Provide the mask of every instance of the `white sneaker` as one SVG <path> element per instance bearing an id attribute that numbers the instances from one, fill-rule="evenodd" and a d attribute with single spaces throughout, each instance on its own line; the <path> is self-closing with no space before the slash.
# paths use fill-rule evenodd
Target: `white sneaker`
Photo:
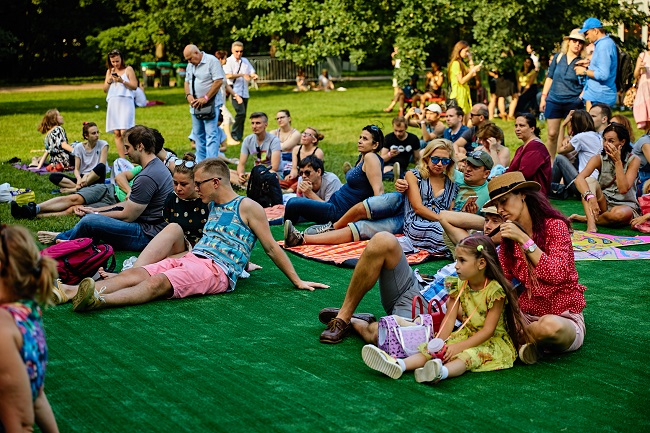
<path id="1" fill-rule="evenodd" d="M 421 383 L 427 383 L 431 382 L 435 383 L 439 382 L 442 378 L 442 369 L 443 365 L 440 359 L 435 358 L 429 361 L 421 368 L 416 369 L 414 373 L 416 382 Z"/>
<path id="2" fill-rule="evenodd" d="M 332 222 L 327 222 L 329 223 L 317 225 L 313 225 L 304 230 L 303 235 L 316 235 L 334 230 Z"/>
<path id="3" fill-rule="evenodd" d="M 395 359 L 382 350 L 373 345 L 368 344 L 362 348 L 362 357 L 367 366 L 388 376 L 394 379 L 400 378 L 402 374 L 402 369 Z"/>

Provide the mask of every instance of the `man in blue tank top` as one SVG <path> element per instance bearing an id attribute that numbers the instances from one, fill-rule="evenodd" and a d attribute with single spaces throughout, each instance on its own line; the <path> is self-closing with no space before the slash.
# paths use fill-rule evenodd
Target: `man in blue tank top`
<path id="1" fill-rule="evenodd" d="M 161 298 L 182 298 L 190 296 L 217 294 L 234 290 L 238 278 L 250 258 L 251 251 L 258 239 L 266 252 L 278 267 L 298 289 L 311 290 L 329 287 L 322 284 L 301 280 L 285 253 L 272 237 L 264 210 L 259 204 L 234 192 L 229 181 L 229 169 L 225 163 L 214 158 L 208 158 L 197 165 L 194 176 L 196 190 L 204 203 L 210 203 L 210 213 L 201 238 L 192 251 L 179 258 L 168 258 L 153 264 L 127 270 L 111 278 L 101 281 L 96 291 L 94 281 L 88 277 L 77 286 L 61 285 L 67 296 L 72 298 L 74 310 L 79 312 L 92 309 L 140 304 Z"/>

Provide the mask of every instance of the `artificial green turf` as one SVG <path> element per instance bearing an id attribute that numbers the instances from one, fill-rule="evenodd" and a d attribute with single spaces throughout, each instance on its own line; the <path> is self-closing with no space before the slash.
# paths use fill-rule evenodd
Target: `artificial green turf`
<path id="1" fill-rule="evenodd" d="M 466 375 L 431 387 L 417 384 L 409 372 L 397 382 L 367 368 L 359 356 L 363 342 L 353 337 L 336 346 L 319 344 L 318 337 L 324 326 L 316 319 L 320 308 L 340 305 L 352 271 L 289 256 L 302 278 L 329 283 L 332 288 L 313 292 L 296 291 L 257 245 L 251 258 L 265 268 L 240 281 L 234 293 L 193 299 L 154 302 L 147 305 L 80 314 L 71 313 L 69 305 L 53 307 L 44 312 L 51 358 L 45 387 L 62 431 L 236 431 L 343 431 L 347 432 L 390 431 L 644 431 L 650 426 L 644 407 L 647 401 L 648 324 L 646 319 L 648 262 L 578 262 L 580 281 L 588 287 L 585 314 L 587 334 L 583 348 L 572 354 L 547 358 L 534 366 L 517 365 L 511 370 Z M 376 288 L 363 301 L 358 310 L 383 315 Z M 567 213 L 578 209 L 578 202 L 554 202 Z M 448 261 L 434 261 L 419 267 L 431 273 Z M 281 239 L 281 227 L 272 228 L 275 239 Z M 624 229 L 621 234 L 635 234 Z"/>
<path id="2" fill-rule="evenodd" d="M 352 271 L 289 256 L 302 278 L 328 283 L 332 288 L 311 293 L 296 291 L 257 245 L 251 259 L 265 268 L 239 283 L 235 293 L 174 301 L 160 301 L 133 307 L 75 315 L 68 304 L 47 309 L 44 315 L 50 353 L 46 390 L 62 432 L 287 431 L 381 432 L 386 431 L 649 431 L 647 350 L 648 261 L 577 262 L 581 282 L 587 286 L 585 317 L 588 330 L 584 347 L 574 354 L 552 357 L 530 367 L 519 364 L 511 370 L 467 375 L 429 387 L 415 383 L 410 372 L 396 382 L 368 369 L 360 358 L 361 341 L 353 337 L 334 347 L 320 344 L 317 337 L 324 328 L 316 318 L 321 307 L 340 306 Z M 355 157 L 357 132 L 366 123 L 379 123 L 388 131 L 391 115 L 380 112 L 393 94 L 387 83 L 351 84 L 348 92 L 293 94 L 289 88 L 264 89 L 252 95 L 248 111 L 290 108 L 297 128 L 313 125 L 324 131 L 328 169 L 341 175 L 340 162 Z M 30 149 L 42 148 L 42 137 L 34 128 L 46 110 L 57 106 L 65 116 L 67 133 L 78 140 L 82 121 L 92 120 L 103 126 L 105 114 L 101 89 L 0 95 L 0 162 L 15 156 L 28 160 Z M 158 89 L 147 92 L 150 99 L 163 99 L 167 105 L 137 110 L 137 121 L 160 129 L 176 151 L 188 150 L 189 118 L 181 89 Z M 47 178 L 0 165 L 0 182 L 36 189 L 38 202 L 53 197 Z M 21 222 L 31 230 L 64 230 L 74 225 L 75 217 Z M 376 289 L 362 303 L 358 310 L 383 315 Z M 553 202 L 566 214 L 580 211 L 579 202 Z M 432 274 L 447 261 L 435 261 L 420 266 L 421 271 Z M 511 124 L 496 120 L 505 129 L 507 144 L 515 146 Z M 12 222 L 7 203 L 0 205 L 1 222 Z M 623 235 L 638 234 L 629 230 L 602 230 Z M 275 239 L 281 239 L 281 227 L 272 228 Z M 229 147 L 228 156 L 235 156 L 239 150 Z M 118 252 L 120 262 L 131 254 Z"/>

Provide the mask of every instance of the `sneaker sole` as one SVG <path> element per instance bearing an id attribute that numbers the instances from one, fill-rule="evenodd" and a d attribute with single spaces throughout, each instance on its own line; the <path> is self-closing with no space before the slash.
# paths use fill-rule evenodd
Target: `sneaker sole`
<path id="1" fill-rule="evenodd" d="M 78 287 L 78 291 L 72 299 L 73 307 L 73 311 L 84 311 L 90 303 L 94 294 L 95 285 L 95 281 L 91 278 L 84 278 L 80 283 Z"/>
<path id="2" fill-rule="evenodd" d="M 416 382 L 421 383 L 426 383 L 431 382 L 438 381 L 440 375 L 441 367 L 439 363 L 429 361 L 421 368 L 416 369 L 414 373 L 415 378 Z"/>
<path id="3" fill-rule="evenodd" d="M 375 346 L 367 345 L 362 348 L 362 358 L 366 365 L 372 369 L 382 373 L 393 379 L 397 379 L 401 377 L 402 373 L 401 368 L 396 364 L 390 362 L 385 359 L 383 354 Z"/>
<path id="4" fill-rule="evenodd" d="M 520 347 L 519 352 L 519 357 L 521 361 L 525 364 L 530 365 L 536 364 L 539 358 L 539 353 L 537 352 L 537 348 L 533 345 L 528 343 Z"/>

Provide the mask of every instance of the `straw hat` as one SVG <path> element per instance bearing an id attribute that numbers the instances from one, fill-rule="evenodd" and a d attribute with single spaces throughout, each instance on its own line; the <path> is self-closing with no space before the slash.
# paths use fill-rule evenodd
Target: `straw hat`
<path id="1" fill-rule="evenodd" d="M 565 36 L 564 39 L 571 39 L 578 40 L 583 42 L 587 42 L 583 34 L 579 32 L 581 30 L 577 28 L 572 30 L 569 36 Z"/>
<path id="2" fill-rule="evenodd" d="M 485 207 L 494 206 L 497 199 L 507 194 L 520 189 L 528 188 L 537 191 L 541 190 L 541 185 L 539 183 L 532 181 L 527 181 L 521 172 L 517 171 L 513 172 L 508 172 L 493 178 L 488 184 L 488 188 L 490 199 L 484 206 Z"/>

